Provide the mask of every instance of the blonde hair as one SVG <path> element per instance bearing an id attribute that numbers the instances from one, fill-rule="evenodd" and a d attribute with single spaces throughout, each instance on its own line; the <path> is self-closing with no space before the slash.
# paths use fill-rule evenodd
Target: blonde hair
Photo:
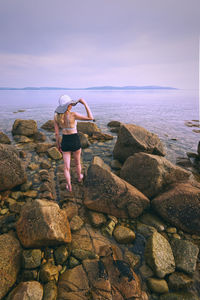
<path id="1" fill-rule="evenodd" d="M 55 120 L 61 128 L 62 124 L 63 126 L 65 122 L 65 117 L 64 119 L 65 113 L 55 113 Z"/>

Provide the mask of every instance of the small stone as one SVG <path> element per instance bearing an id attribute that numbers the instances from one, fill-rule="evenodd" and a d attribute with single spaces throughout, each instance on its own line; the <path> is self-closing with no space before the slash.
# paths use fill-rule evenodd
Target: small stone
<path id="1" fill-rule="evenodd" d="M 40 167 L 43 169 L 50 169 L 51 167 L 51 163 L 47 161 L 43 161 L 40 163 Z"/>
<path id="2" fill-rule="evenodd" d="M 92 225 L 97 228 L 101 227 L 102 225 L 106 223 L 107 220 L 105 215 L 102 213 L 95 212 L 93 211 L 89 211 L 89 217 Z"/>
<path id="3" fill-rule="evenodd" d="M 197 259 L 199 251 L 198 247 L 194 244 L 192 242 L 184 240 L 173 239 L 171 242 L 171 246 L 173 251 L 174 256 L 177 270 L 179 270 L 187 273 L 190 274 L 194 273 L 194 272 L 196 268 Z"/>
<path id="4" fill-rule="evenodd" d="M 91 259 L 98 258 L 98 254 L 97 256 L 94 252 L 88 250 L 80 249 L 73 249 L 71 253 L 76 259 L 80 260 Z"/>
<path id="5" fill-rule="evenodd" d="M 0 143 L 5 144 L 11 144 L 11 142 L 7 135 L 5 134 L 1 131 L 0 134 Z"/>
<path id="6" fill-rule="evenodd" d="M 28 166 L 29 169 L 32 170 L 36 170 L 39 166 L 38 165 L 34 163 L 30 163 Z"/>
<path id="7" fill-rule="evenodd" d="M 70 227 L 72 232 L 73 232 L 77 231 L 81 229 L 84 223 L 82 219 L 78 216 L 74 216 L 71 220 L 70 223 Z"/>
<path id="8" fill-rule="evenodd" d="M 32 269 L 36 268 L 40 266 L 42 257 L 42 253 L 40 249 L 34 249 L 32 250 L 25 250 L 24 249 L 22 258 L 23 260 L 23 265 L 25 269 Z"/>
<path id="9" fill-rule="evenodd" d="M 56 300 L 57 298 L 57 287 L 55 283 L 53 282 L 48 282 L 48 283 L 44 285 L 44 291 L 43 300 Z"/>
<path id="10" fill-rule="evenodd" d="M 22 192 L 18 191 L 19 192 L 12 192 L 11 194 L 11 198 L 12 198 L 16 200 L 18 200 L 21 196 L 22 198 Z"/>
<path id="11" fill-rule="evenodd" d="M 147 238 L 151 236 L 153 233 L 157 231 L 154 227 L 144 224 L 138 221 L 137 224 L 137 232 L 141 234 L 145 237 Z"/>
<path id="12" fill-rule="evenodd" d="M 113 235 L 117 242 L 121 244 L 133 243 L 132 242 L 134 241 L 135 237 L 135 233 L 130 229 L 126 227 L 122 226 L 118 225 L 120 226 L 117 226 L 114 230 Z"/>
<path id="13" fill-rule="evenodd" d="M 68 252 L 66 246 L 62 245 L 63 246 L 58 247 L 54 252 L 56 264 L 59 265 L 63 265 L 63 263 L 67 260 L 68 256 Z"/>
<path id="14" fill-rule="evenodd" d="M 149 289 L 153 292 L 159 294 L 163 294 L 169 292 L 169 289 L 167 283 L 164 279 L 150 278 L 148 278 L 147 281 Z"/>
<path id="15" fill-rule="evenodd" d="M 34 190 L 31 190 L 24 192 L 24 196 L 32 198 L 36 198 L 38 194 L 38 192 Z"/>
<path id="16" fill-rule="evenodd" d="M 153 276 L 154 274 L 152 270 L 149 266 L 144 263 L 143 264 L 139 269 L 140 272 L 143 278 L 146 279 Z"/>
<path id="17" fill-rule="evenodd" d="M 175 234 L 177 231 L 178 230 L 174 227 L 169 227 L 165 230 L 169 233 Z"/>
<path id="18" fill-rule="evenodd" d="M 69 259 L 69 267 L 72 268 L 76 267 L 76 266 L 80 265 L 79 259 L 78 261 L 74 256 L 73 258 L 72 255 Z"/>
<path id="19" fill-rule="evenodd" d="M 124 259 L 133 269 L 139 266 L 140 262 L 140 256 L 133 253 L 131 251 L 125 250 Z"/>
<path id="20" fill-rule="evenodd" d="M 120 170 L 122 168 L 122 164 L 117 160 L 112 160 L 111 163 L 111 168 L 115 170 Z"/>
<path id="21" fill-rule="evenodd" d="M 116 224 L 113 220 L 109 220 L 111 221 L 107 221 L 109 222 L 101 228 L 101 230 L 102 234 L 106 236 L 110 236 L 111 237 L 113 233 L 114 229 L 116 225 Z"/>
<path id="22" fill-rule="evenodd" d="M 170 289 L 176 291 L 183 289 L 192 285 L 193 281 L 193 279 L 189 277 L 185 274 L 179 272 L 175 272 L 169 276 L 168 281 Z"/>
<path id="23" fill-rule="evenodd" d="M 174 235 L 173 233 L 173 238 L 177 239 L 181 239 L 181 236 L 179 234 L 175 233 Z"/>
<path id="24" fill-rule="evenodd" d="M 56 147 L 53 147 L 47 150 L 47 151 L 51 159 L 56 160 L 60 160 L 62 157 L 62 155 Z"/>
<path id="25" fill-rule="evenodd" d="M 50 281 L 54 281 L 57 282 L 58 280 L 58 274 L 59 276 L 58 268 L 49 262 L 48 262 L 44 264 L 43 264 L 40 269 L 40 280 L 44 283 L 46 283 Z"/>
<path id="26" fill-rule="evenodd" d="M 29 190 L 32 185 L 32 182 L 29 181 L 25 183 L 20 186 L 20 190 L 24 192 Z"/>
<path id="27" fill-rule="evenodd" d="M 0 214 L 3 215 L 7 214 L 9 211 L 9 209 L 5 208 L 1 210 L 0 209 Z"/>

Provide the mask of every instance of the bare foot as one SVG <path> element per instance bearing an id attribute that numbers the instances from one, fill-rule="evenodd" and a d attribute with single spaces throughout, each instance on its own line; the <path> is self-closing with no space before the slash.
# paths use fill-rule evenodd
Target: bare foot
<path id="1" fill-rule="evenodd" d="M 84 176 L 83 174 L 80 174 L 80 177 L 78 178 L 78 182 L 81 182 Z"/>
<path id="2" fill-rule="evenodd" d="M 72 188 L 71 185 L 66 184 L 66 190 L 70 192 L 72 192 Z"/>

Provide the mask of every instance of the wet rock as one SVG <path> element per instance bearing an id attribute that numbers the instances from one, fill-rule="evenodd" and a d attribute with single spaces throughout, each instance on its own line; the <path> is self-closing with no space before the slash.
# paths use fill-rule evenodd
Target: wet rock
<path id="1" fill-rule="evenodd" d="M 29 136 L 27 137 L 32 136 L 37 133 L 38 130 L 36 121 L 32 120 L 28 120 L 16 119 L 13 125 L 12 130 L 12 134 L 15 135 L 20 135 Z"/>
<path id="2" fill-rule="evenodd" d="M 87 122 L 78 122 L 77 125 L 78 132 L 81 132 L 90 136 L 92 136 L 93 133 L 97 132 L 101 132 L 101 131 L 95 123 Z"/>
<path id="3" fill-rule="evenodd" d="M 88 170 L 87 175 L 84 182 L 84 203 L 88 208 L 96 211 L 110 214 L 119 217 L 125 218 L 130 217 L 135 218 L 141 214 L 145 208 L 149 207 L 149 200 L 140 192 L 135 188 L 111 172 L 104 168 L 102 164 L 100 159 L 97 161 L 93 161 Z"/>
<path id="4" fill-rule="evenodd" d="M 153 293 L 162 294 L 169 292 L 169 289 L 166 281 L 162 279 L 152 278 L 148 278 L 147 283 L 148 281 L 148 286 L 149 288 Z"/>
<path id="5" fill-rule="evenodd" d="M 53 282 L 48 282 L 48 283 L 44 285 L 44 293 L 43 300 L 56 300 L 57 298 L 57 285 Z"/>
<path id="6" fill-rule="evenodd" d="M 52 120 L 48 120 L 48 121 L 44 123 L 41 127 L 43 129 L 50 132 L 54 132 L 55 128 L 54 130 L 54 121 Z"/>
<path id="7" fill-rule="evenodd" d="M 100 141 L 105 141 L 114 139 L 113 138 L 113 136 L 111 135 L 99 132 L 94 132 L 91 137 L 92 137 L 92 139 Z"/>
<path id="8" fill-rule="evenodd" d="M 160 234 L 160 233 L 156 232 L 148 239 L 145 250 L 145 257 L 146 261 L 148 264 L 154 271 L 157 277 L 162 278 L 164 278 L 166 274 L 169 274 L 175 271 L 175 263 L 173 253 L 170 245 L 166 239 Z"/>
<path id="9" fill-rule="evenodd" d="M 140 218 L 140 221 L 145 224 L 151 226 L 155 228 L 159 231 L 161 232 L 165 230 L 166 226 L 164 222 L 157 216 L 151 213 L 147 213 L 143 214 Z"/>
<path id="10" fill-rule="evenodd" d="M 185 274 L 179 272 L 175 272 L 169 276 L 168 281 L 170 289 L 176 291 L 184 289 L 191 286 L 194 280 Z"/>
<path id="11" fill-rule="evenodd" d="M 51 159 L 56 160 L 58 160 L 62 158 L 62 154 L 60 152 L 57 148 L 58 147 L 53 147 L 47 150 L 47 151 Z"/>
<path id="12" fill-rule="evenodd" d="M 200 232 L 200 183 L 193 183 L 187 182 L 185 183 L 175 184 L 169 187 L 167 191 L 159 195 L 151 201 L 153 207 L 157 212 L 157 213 L 167 221 L 178 228 L 184 231 L 199 234 Z"/>
<path id="13" fill-rule="evenodd" d="M 112 160 L 111 163 L 111 168 L 115 170 L 120 170 L 122 168 L 122 164 L 117 160 Z"/>
<path id="14" fill-rule="evenodd" d="M 59 274 L 57 266 L 54 265 L 50 262 L 46 262 L 48 263 L 43 264 L 40 269 L 40 278 L 41 282 L 46 283 L 50 281 L 54 281 L 57 282 L 58 280 L 58 276 Z"/>
<path id="15" fill-rule="evenodd" d="M 105 224 L 107 220 L 105 215 L 101 213 L 90 211 L 89 210 L 89 215 L 90 221 L 92 225 L 93 226 L 97 228 L 98 228 Z"/>
<path id="16" fill-rule="evenodd" d="M 78 133 L 78 134 L 80 138 L 81 148 L 84 149 L 89 147 L 90 145 L 90 143 L 87 137 L 87 135 L 81 132 Z"/>
<path id="17" fill-rule="evenodd" d="M 135 124 L 123 124 L 120 128 L 118 135 L 117 141 L 114 148 L 113 153 L 115 159 L 117 159 L 123 163 L 127 158 L 135 153 L 140 152 L 146 152 L 152 154 L 164 156 L 165 154 L 164 148 L 162 143 L 158 137 L 158 136 L 148 131 L 142 127 L 134 125 Z"/>
<path id="18" fill-rule="evenodd" d="M 138 222 L 137 223 L 137 232 L 141 234 L 145 237 L 147 238 L 151 236 L 155 231 L 156 233 L 156 229 L 154 227 Z"/>
<path id="19" fill-rule="evenodd" d="M 34 248 L 46 246 L 51 246 L 71 242 L 71 234 L 69 224 L 65 212 L 59 208 L 59 206 L 55 202 L 37 199 L 32 203 L 27 203 L 23 208 L 21 212 L 20 218 L 17 223 L 16 227 L 18 236 L 20 240 L 24 247 L 29 248 Z"/>
<path id="20" fill-rule="evenodd" d="M 42 300 L 43 298 L 43 288 L 41 284 L 39 282 L 35 281 L 31 281 L 27 282 L 21 282 L 9 295 L 7 299 L 8 300 L 19 300 L 17 299 L 24 300 L 30 299 L 33 300 Z"/>
<path id="21" fill-rule="evenodd" d="M 179 270 L 187 273 L 190 274 L 194 273 L 194 272 L 196 268 L 197 258 L 199 251 L 198 247 L 190 241 L 184 240 L 173 239 L 171 242 L 171 245 L 173 252 L 175 260 L 175 262 L 177 270 Z"/>
<path id="22" fill-rule="evenodd" d="M 31 139 L 26 136 L 22 135 L 14 135 L 14 137 L 13 137 L 15 141 L 15 142 L 20 143 L 30 143 L 33 141 Z"/>
<path id="23" fill-rule="evenodd" d="M 26 269 L 32 269 L 36 268 L 40 266 L 42 257 L 42 253 L 40 249 L 34 249 L 32 250 L 24 250 L 23 252 L 22 259 L 23 263 L 23 267 Z"/>
<path id="24" fill-rule="evenodd" d="M 7 135 L 2 132 L 1 130 L 0 132 L 0 143 L 3 144 L 11 144 L 11 142 Z"/>
<path id="25" fill-rule="evenodd" d="M 0 144 L 0 191 L 13 189 L 12 188 L 23 183 L 27 180 L 27 175 L 26 177 L 25 169 L 23 163 L 19 157 L 18 152 L 15 147 L 8 145 L 6 145 Z"/>
<path id="26" fill-rule="evenodd" d="M 159 156 L 141 152 L 140 153 L 136 153 L 132 156 L 128 157 L 123 166 L 120 172 L 120 177 L 128 182 L 139 190 L 149 198 L 155 197 L 157 195 L 162 192 L 165 187 L 172 183 L 187 180 L 191 174 L 191 173 L 173 164 L 165 158 Z"/>
<path id="27" fill-rule="evenodd" d="M 35 149 L 38 154 L 40 153 L 44 153 L 48 151 L 47 150 L 53 146 L 55 145 L 51 143 L 39 143 L 36 145 L 36 149 Z"/>
<path id="28" fill-rule="evenodd" d="M 126 227 L 118 225 L 119 226 L 116 226 L 114 230 L 113 235 L 115 239 L 118 243 L 123 244 L 132 243 L 134 241 L 135 237 L 135 233 L 130 229 Z"/>
<path id="29" fill-rule="evenodd" d="M 84 223 L 82 219 L 77 215 L 78 216 L 75 216 L 71 219 L 70 224 L 71 231 L 74 232 L 80 230 Z"/>
<path id="30" fill-rule="evenodd" d="M 111 121 L 106 125 L 109 127 L 120 127 L 121 123 L 122 122 L 116 121 Z"/>
<path id="31" fill-rule="evenodd" d="M 42 142 L 46 141 L 46 137 L 44 133 L 43 132 L 39 132 L 39 131 L 33 135 L 33 138 L 35 142 Z"/>
<path id="32" fill-rule="evenodd" d="M 62 245 L 63 246 L 58 247 L 54 252 L 56 264 L 59 265 L 63 265 L 63 263 L 67 260 L 68 256 L 68 251 L 66 246 Z"/>
<path id="33" fill-rule="evenodd" d="M 1 277 L 0 284 L 0 299 L 2 299 L 7 293 L 14 284 L 16 282 L 17 276 L 20 270 L 21 266 L 21 256 L 22 250 L 19 241 L 13 236 L 9 234 L 1 234 L 0 237 L 0 279 Z"/>
<path id="34" fill-rule="evenodd" d="M 159 300 L 197 300 L 199 299 L 198 296 L 195 295 L 190 292 L 173 292 L 171 293 L 167 293 L 160 296 Z"/>

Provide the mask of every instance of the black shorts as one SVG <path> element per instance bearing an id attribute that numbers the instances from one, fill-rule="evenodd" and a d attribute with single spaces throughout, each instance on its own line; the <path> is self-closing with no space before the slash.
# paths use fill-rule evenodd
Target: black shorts
<path id="1" fill-rule="evenodd" d="M 79 135 L 76 133 L 72 134 L 63 134 L 62 137 L 61 148 L 63 152 L 74 151 L 72 152 L 79 150 L 81 147 Z"/>

